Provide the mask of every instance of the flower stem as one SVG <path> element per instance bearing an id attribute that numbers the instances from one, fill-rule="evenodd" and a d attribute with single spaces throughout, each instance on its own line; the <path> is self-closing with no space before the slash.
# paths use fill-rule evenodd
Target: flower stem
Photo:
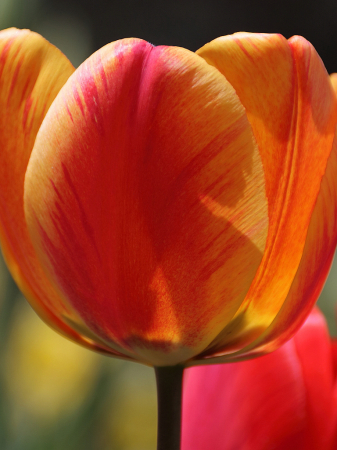
<path id="1" fill-rule="evenodd" d="M 155 369 L 157 385 L 158 405 L 158 427 L 157 450 L 180 450 L 181 424 L 182 392 L 183 366 L 177 365 L 178 366 L 156 367 Z"/>

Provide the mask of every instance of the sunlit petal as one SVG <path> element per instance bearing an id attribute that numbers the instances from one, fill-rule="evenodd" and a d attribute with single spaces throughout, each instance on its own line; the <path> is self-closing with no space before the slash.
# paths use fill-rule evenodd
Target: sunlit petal
<path id="1" fill-rule="evenodd" d="M 26 175 L 25 190 L 26 215 L 32 238 L 42 262 L 59 291 L 81 315 L 89 328 L 106 342 L 110 339 L 137 353 L 140 359 L 159 365 L 183 361 L 203 349 L 233 317 L 247 293 L 264 251 L 268 225 L 264 175 L 258 150 L 244 110 L 233 88 L 219 72 L 193 53 L 180 48 L 154 47 L 143 41 L 133 39 L 115 42 L 100 50 L 85 62 L 68 81 L 53 104 L 39 132 Z"/>
<path id="2" fill-rule="evenodd" d="M 248 293 L 232 324 L 222 332 L 209 348 L 209 352 L 231 353 L 254 341 L 269 327 L 283 306 L 291 305 L 291 312 L 298 328 L 310 309 L 320 290 L 330 263 L 336 239 L 334 221 L 336 202 L 335 194 L 332 190 L 331 177 L 325 172 L 333 172 L 334 156 L 330 157 L 336 122 L 336 100 L 329 78 L 319 57 L 311 45 L 303 38 L 295 37 L 287 41 L 281 35 L 254 35 L 246 33 L 239 33 L 232 36 L 217 39 L 197 52 L 225 75 L 235 89 L 247 112 L 259 149 L 265 173 L 270 225 L 266 248 L 260 267 Z M 304 285 L 309 279 L 311 292 Z M 297 283 L 301 285 L 300 292 L 294 288 Z M 291 289 L 299 296 L 295 301 Z M 322 210 L 326 213 L 317 220 Z M 308 276 L 308 264 L 311 272 Z M 328 177 L 329 181 L 321 182 Z"/>

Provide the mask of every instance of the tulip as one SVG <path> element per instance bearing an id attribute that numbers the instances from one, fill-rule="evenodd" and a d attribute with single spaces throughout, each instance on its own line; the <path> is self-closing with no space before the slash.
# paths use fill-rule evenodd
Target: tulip
<path id="1" fill-rule="evenodd" d="M 325 68 L 312 46 L 304 38 L 241 33 L 217 39 L 195 53 L 181 48 L 152 45 L 139 39 L 126 39 L 106 45 L 75 70 L 63 54 L 35 33 L 11 29 L 0 32 L 0 126 L 2 141 L 0 172 L 0 239 L 4 255 L 15 281 L 41 317 L 63 335 L 94 350 L 151 365 L 164 375 L 164 385 L 176 389 L 171 369 L 176 367 L 181 379 L 183 367 L 197 364 L 238 360 L 272 351 L 290 338 L 304 321 L 320 291 L 329 269 L 336 244 L 337 231 L 336 146 L 334 139 L 337 110 L 335 94 Z"/>
<path id="2" fill-rule="evenodd" d="M 237 363 L 197 367 L 185 371 L 184 384 L 182 442 L 182 450 L 204 450 L 208 448 L 216 450 L 332 450 L 336 448 L 335 438 L 337 430 L 337 380 L 336 376 L 337 358 L 337 342 L 331 342 L 324 317 L 317 309 L 308 318 L 302 327 L 293 338 L 273 353 L 256 359 Z"/>
<path id="3" fill-rule="evenodd" d="M 333 144 L 336 116 L 336 101 L 330 80 L 318 55 L 308 42 L 296 36 L 288 41 L 278 35 L 259 35 L 240 33 L 215 40 L 195 53 L 176 47 L 156 47 L 137 39 L 126 39 L 106 45 L 75 70 L 63 54 L 36 33 L 11 29 L 1 32 L 1 166 L 0 237 L 5 258 L 18 285 L 40 315 L 58 331 L 90 348 L 156 366 L 189 365 L 221 355 L 221 362 L 273 350 L 292 335 L 305 318 L 316 299 L 328 272 L 336 242 L 336 148 Z"/>

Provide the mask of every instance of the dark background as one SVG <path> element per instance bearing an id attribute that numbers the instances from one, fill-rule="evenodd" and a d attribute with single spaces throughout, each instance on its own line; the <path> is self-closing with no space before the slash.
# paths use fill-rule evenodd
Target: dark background
<path id="1" fill-rule="evenodd" d="M 182 0 L 169 1 L 133 0 L 112 1 L 102 0 L 53 0 L 48 3 L 51 10 L 57 12 L 69 11 L 69 13 L 79 15 L 90 26 L 93 38 L 93 46 L 97 49 L 109 42 L 124 37 L 140 37 L 156 45 L 170 45 L 181 46 L 194 51 L 209 41 L 219 36 L 240 31 L 280 33 L 288 38 L 296 34 L 303 36 L 311 42 L 321 56 L 329 72 L 337 71 L 337 0 L 321 0 L 314 2 L 308 2 L 261 0 L 232 0 L 228 1 Z"/>
<path id="2" fill-rule="evenodd" d="M 280 33 L 288 38 L 295 34 L 302 35 L 312 43 L 322 58 L 329 73 L 337 70 L 337 0 L 306 1 L 240 0 L 175 0 L 171 1 L 133 0 L 31 0 L 25 3 L 21 0 L 0 0 L 0 4 L 8 2 L 21 4 L 14 21 L 18 27 L 38 28 L 46 17 L 57 20 L 61 17 L 71 19 L 85 26 L 91 37 L 91 43 L 93 51 L 112 41 L 125 37 L 140 37 L 156 45 L 172 45 L 184 47 L 194 51 L 209 41 L 219 36 L 240 31 Z"/>

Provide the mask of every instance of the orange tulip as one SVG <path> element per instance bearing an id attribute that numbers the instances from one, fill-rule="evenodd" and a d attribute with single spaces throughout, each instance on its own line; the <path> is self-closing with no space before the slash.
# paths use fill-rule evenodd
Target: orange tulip
<path id="1" fill-rule="evenodd" d="M 176 47 L 155 47 L 139 39 L 126 39 L 106 45 L 75 70 L 61 52 L 35 33 L 11 29 L 0 32 L 0 125 L 2 140 L 0 172 L 0 238 L 6 261 L 17 284 L 41 317 L 62 334 L 94 350 L 156 366 L 189 365 L 218 361 L 231 361 L 271 351 L 290 338 L 307 316 L 322 287 L 334 253 L 337 234 L 336 147 L 333 143 L 337 113 L 335 94 L 323 64 L 312 46 L 304 38 L 294 37 L 287 41 L 282 36 L 240 33 L 215 40 L 195 53 Z"/>

